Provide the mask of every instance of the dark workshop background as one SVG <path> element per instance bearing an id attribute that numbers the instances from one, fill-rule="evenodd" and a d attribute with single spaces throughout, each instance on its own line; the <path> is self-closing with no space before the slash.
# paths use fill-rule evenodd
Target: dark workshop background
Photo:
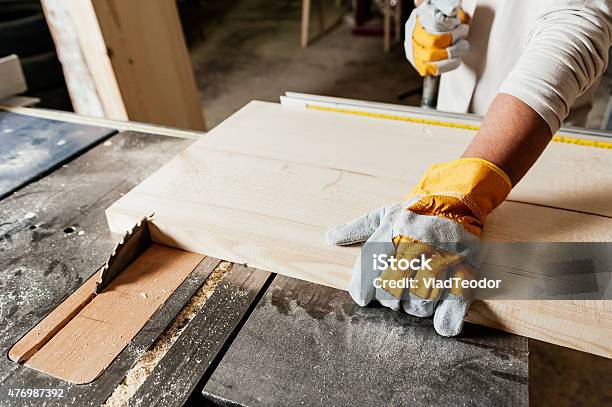
<path id="1" fill-rule="evenodd" d="M 402 104 L 418 105 L 421 79 L 406 61 L 401 43 L 394 43 L 388 53 L 383 51 L 381 1 L 353 0 L 353 5 L 359 3 L 366 18 L 357 31 L 355 13 L 338 9 L 335 1 L 327 1 L 326 18 L 328 25 L 337 20 L 338 24 L 313 40 L 307 49 L 300 47 L 300 34 L 302 2 L 298 0 L 179 0 L 178 4 L 208 125 L 210 129 L 251 100 L 276 101 L 286 91 L 291 91 Z M 536 341 L 530 340 L 529 375 L 530 399 L 534 406 L 604 405 L 612 400 L 610 381 L 612 361 L 592 355 Z M 42 99 L 41 107 L 72 110 L 59 63 L 43 16 L 36 1 L 26 4 L 2 0 L 0 10 L 0 56 L 16 53 L 20 56 L 29 87 L 28 95 Z M 609 81 L 606 76 L 599 84 L 594 105 L 586 127 L 600 128 L 605 119 L 609 96 Z M 315 36 L 317 29 L 318 2 L 313 1 L 311 37 Z M 410 0 L 404 3 L 405 18 L 410 10 Z"/>
<path id="2" fill-rule="evenodd" d="M 392 42 L 389 53 L 383 51 L 382 24 L 383 0 L 325 0 L 325 31 L 318 35 L 319 1 L 312 1 L 309 48 L 300 47 L 302 0 L 177 0 L 178 6 L 192 60 L 208 126 L 212 128 L 250 100 L 278 101 L 278 97 L 288 91 L 411 105 L 419 105 L 422 80 L 406 61 L 401 42 Z M 29 89 L 27 95 L 41 98 L 40 107 L 68 110 L 72 109 L 62 73 L 38 0 L 0 0 L 0 56 L 16 53 L 20 56 Z M 610 123 L 610 71 L 600 82 L 586 128 L 606 128 Z M 413 0 L 403 0 L 403 22 L 410 13 Z"/>

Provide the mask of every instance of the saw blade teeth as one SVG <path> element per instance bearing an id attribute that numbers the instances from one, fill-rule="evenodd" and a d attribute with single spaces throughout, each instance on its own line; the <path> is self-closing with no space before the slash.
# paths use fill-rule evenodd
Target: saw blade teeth
<path id="1" fill-rule="evenodd" d="M 153 218 L 154 214 L 146 216 L 142 218 L 131 228 L 124 232 L 120 240 L 116 244 L 106 262 L 99 272 L 99 277 L 96 286 L 95 292 L 98 293 L 100 292 L 102 286 L 108 284 L 103 280 L 107 277 L 106 274 L 109 270 L 112 264 L 119 254 L 123 249 L 132 236 L 142 228 L 144 224 L 150 222 Z"/>

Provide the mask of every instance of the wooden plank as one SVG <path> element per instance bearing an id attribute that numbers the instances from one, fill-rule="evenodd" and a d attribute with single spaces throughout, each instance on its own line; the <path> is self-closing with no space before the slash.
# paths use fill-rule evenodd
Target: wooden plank
<path id="1" fill-rule="evenodd" d="M 0 111 L 0 198 L 7 196 L 31 182 L 41 177 L 115 133 L 115 129 L 76 124 L 66 123 L 54 120 L 38 119 L 8 112 Z"/>
<path id="2" fill-rule="evenodd" d="M 123 120 L 127 120 L 127 113 L 108 58 L 98 58 L 98 60 L 88 60 L 88 56 L 100 55 L 99 49 L 105 47 L 100 30 L 89 1 L 79 2 L 67 2 L 63 0 L 42 0 L 41 4 L 55 45 L 57 55 L 63 67 L 64 76 L 74 110 L 80 114 L 98 117 L 106 117 Z M 80 35 L 86 29 L 90 30 L 87 36 Z M 93 50 L 97 48 L 98 52 L 94 54 Z"/>
<path id="3" fill-rule="evenodd" d="M 194 150 L 205 147 L 226 151 L 346 171 L 358 172 L 381 178 L 401 180 L 406 185 L 398 193 L 407 194 L 429 165 L 455 159 L 461 155 L 475 134 L 475 131 L 321 111 L 283 107 L 277 104 L 254 101 L 250 103 L 215 128 L 210 137 L 193 146 Z M 612 168 L 612 150 L 554 142 L 550 144 L 534 166 L 514 189 L 508 199 L 510 200 L 597 214 L 612 217 L 611 194 L 606 191 L 612 190 L 612 176 L 602 168 Z M 611 142 L 610 138 L 597 140 Z"/>
<path id="4" fill-rule="evenodd" d="M 81 384 L 88 383 L 99 377 L 110 364 L 184 280 L 204 258 L 200 255 L 154 244 L 148 249 L 111 283 L 106 289 L 97 295 L 86 305 L 38 351 L 30 356 L 25 362 L 26 366 L 72 383 Z M 77 290 L 76 295 L 80 298 L 83 294 Z M 26 336 L 25 340 L 29 342 L 30 338 Z"/>
<path id="5" fill-rule="evenodd" d="M 44 0 L 42 2 L 65 74 L 69 90 L 77 113 L 121 120 L 132 120 L 199 130 L 205 129 L 201 105 L 175 2 L 170 0 L 135 0 L 127 2 L 119 0 Z"/>
<path id="6" fill-rule="evenodd" d="M 229 346 L 228 342 L 245 316 L 260 291 L 270 276 L 270 273 L 234 264 L 229 273 L 188 326 L 142 386 L 130 401 L 130 405 L 139 406 L 181 406 L 185 404 L 203 377 L 210 374 L 210 367 L 225 347 Z"/>
<path id="7" fill-rule="evenodd" d="M 314 171 L 311 167 L 291 165 L 278 161 L 231 155 L 226 153 L 207 152 L 197 155 L 208 167 L 207 181 L 201 184 L 201 198 L 195 204 L 189 190 L 181 193 L 178 186 L 165 184 L 180 176 L 181 167 L 169 172 L 167 180 L 151 179 L 157 186 L 171 191 L 171 199 L 157 196 L 153 202 L 147 180 L 121 201 L 123 206 L 113 213 L 115 221 L 130 224 L 135 215 L 124 208 L 140 208 L 141 202 L 149 202 L 148 210 L 156 212 L 155 239 L 188 250 L 204 252 L 219 257 L 342 289 L 347 287 L 353 262 L 359 251 L 358 247 L 341 248 L 328 246 L 323 238 L 326 228 L 386 202 L 392 202 L 402 199 L 393 193 L 403 188 L 403 183 L 389 182 L 359 174 L 345 173 L 336 185 L 328 186 L 340 177 L 331 170 Z M 473 321 L 602 355 L 609 355 L 610 350 L 604 338 L 610 334 L 612 310 L 607 302 L 555 301 L 502 302 L 485 313 L 489 306 L 475 305 L 469 319 Z M 610 239 L 612 219 L 579 213 L 507 201 L 491 217 L 485 239 L 497 241 L 579 241 L 588 236 L 594 240 L 605 241 Z M 482 268 L 482 275 L 501 273 L 503 278 L 519 278 L 512 269 L 499 264 L 488 264 Z M 188 222 L 175 214 L 178 201 L 181 213 L 192 214 Z M 366 196 L 380 201 L 363 208 L 356 203 L 367 201 Z M 536 329 L 538 320 L 546 317 L 546 324 Z M 303 205 L 308 205 L 309 211 L 303 211 Z"/>
<path id="8" fill-rule="evenodd" d="M 189 148 L 181 156 L 192 158 L 194 168 L 198 161 L 206 164 L 206 176 L 192 181 L 186 186 L 175 181 L 184 176 L 184 162 L 176 159 L 164 167 L 163 177 L 152 176 L 122 198 L 107 211 L 111 230 L 118 233 L 132 225 L 137 214 L 148 211 L 156 213 L 152 233 L 155 240 L 187 250 L 201 252 L 206 248 L 210 255 L 268 270 L 278 270 L 283 274 L 343 289 L 348 285 L 351 267 L 360 247 L 332 247 L 325 242 L 324 233 L 329 228 L 389 202 L 399 202 L 403 197 L 404 183 L 360 174 L 288 163 L 281 161 L 200 149 L 192 156 Z M 490 217 L 485 239 L 498 242 L 519 241 L 578 241 L 588 236 L 597 241 L 606 241 L 612 232 L 612 219 L 603 217 L 594 223 L 591 215 L 507 201 Z"/>
<path id="9" fill-rule="evenodd" d="M 266 103 L 252 103 L 212 131 L 210 136 L 197 142 L 110 207 L 107 216 L 112 232 L 121 233 L 145 213 L 156 212 L 154 239 L 163 243 L 345 290 L 358 248 L 329 247 L 324 240 L 325 229 L 385 204 L 401 201 L 429 164 L 456 158 L 471 139 L 472 132 L 417 124 L 294 109 Z M 490 216 L 484 236 L 485 241 L 555 242 L 612 241 L 612 222 L 608 191 L 601 186 L 612 184 L 612 176 L 600 168 L 612 165 L 612 150 L 557 143 L 552 145 L 512 196 Z M 612 333 L 612 305 L 601 302 L 525 302 L 498 303 L 486 318 L 470 317 L 477 322 L 504 328 L 520 334 L 611 357 L 612 350 L 607 340 Z M 601 322 L 595 323 L 585 315 L 592 315 Z M 575 212 L 587 209 L 593 214 Z M 578 327 L 579 334 L 569 334 Z M 512 325 L 505 318 L 514 318 Z M 557 314 L 554 324 L 550 317 Z"/>
<path id="10" fill-rule="evenodd" d="M 0 100 L 23 92 L 27 90 L 25 79 L 20 65 L 19 58 L 15 55 L 11 55 L 0 58 Z"/>
<path id="11" fill-rule="evenodd" d="M 274 280 L 204 387 L 204 397 L 217 405 L 242 405 L 255 406 L 278 405 L 411 405 L 423 406 L 506 405 L 510 399 L 514 406 L 528 405 L 528 362 L 527 339 L 493 330 L 468 324 L 463 335 L 457 340 L 450 341 L 434 334 L 431 319 L 421 319 L 380 307 L 358 307 L 346 292 L 278 275 Z"/>
<path id="12" fill-rule="evenodd" d="M 609 300 L 590 300 L 576 301 L 554 300 L 545 301 L 523 300 L 499 300 L 495 301 L 476 301 L 470 309 L 467 320 L 471 322 L 570 348 L 606 357 L 612 359 L 612 352 L 610 341 L 612 330 L 612 308 Z"/>

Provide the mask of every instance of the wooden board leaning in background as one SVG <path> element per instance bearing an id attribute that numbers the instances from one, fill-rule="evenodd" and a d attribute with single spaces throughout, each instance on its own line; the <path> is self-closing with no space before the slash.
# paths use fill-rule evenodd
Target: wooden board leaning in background
<path id="1" fill-rule="evenodd" d="M 150 1 L 146 0 L 41 0 L 46 18 L 60 59 L 75 112 L 83 115 L 121 120 L 129 120 L 204 131 L 205 126 L 201 104 L 175 1 L 169 0 Z"/>
<path id="2" fill-rule="evenodd" d="M 382 205 L 402 201 L 430 164 L 457 158 L 470 141 L 473 131 L 290 108 L 270 103 L 252 102 L 194 144 L 110 207 L 107 216 L 112 233 L 122 233 L 144 215 L 155 212 L 154 241 L 345 290 L 359 247 L 329 247 L 324 240 L 324 230 Z M 612 150 L 553 142 L 532 170 L 505 202 L 490 215 L 484 237 L 486 241 L 519 242 L 612 242 L 612 173 L 601 168 L 612 168 Z M 612 304 L 605 301 L 530 301 L 487 301 L 475 303 L 468 317 L 469 321 L 612 358 Z M 492 264 L 503 272 L 505 264 Z"/>

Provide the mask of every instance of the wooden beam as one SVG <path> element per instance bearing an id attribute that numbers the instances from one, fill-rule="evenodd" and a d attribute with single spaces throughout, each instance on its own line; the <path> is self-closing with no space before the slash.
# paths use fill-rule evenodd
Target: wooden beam
<path id="1" fill-rule="evenodd" d="M 325 230 L 385 204 L 401 202 L 429 165 L 457 158 L 476 132 L 423 123 L 406 122 L 285 107 L 276 104 L 253 102 L 214 129 L 211 135 L 196 142 L 108 209 L 107 216 L 112 233 L 122 233 L 147 213 L 155 212 L 153 239 L 158 242 L 341 289 L 346 289 L 359 247 L 330 247 L 324 240 Z M 552 143 L 538 162 L 505 203 L 491 214 L 484 235 L 485 241 L 510 242 L 612 242 L 612 212 L 608 190 L 601 186 L 612 184 L 612 175 L 600 168 L 612 166 L 612 150 L 564 143 Z M 612 347 L 608 340 L 612 332 L 612 305 L 604 301 L 532 301 L 490 301 L 476 305 L 469 317 L 471 321 L 612 358 Z M 509 269 L 505 259 L 489 264 L 483 273 L 500 273 L 523 279 L 535 278 L 534 270 L 522 270 L 518 277 Z"/>
<path id="2" fill-rule="evenodd" d="M 42 2 L 59 57 L 62 63 L 72 101 L 76 112 L 81 114 L 121 120 L 132 120 L 198 130 L 205 128 L 201 105 L 175 2 L 171 0 L 129 0 L 43 0 Z"/>
<path id="3" fill-rule="evenodd" d="M 125 107 L 110 61 L 106 53 L 106 49 L 99 25 L 90 1 L 52 0 L 42 0 L 41 2 L 50 31 L 54 41 L 58 58 L 62 65 L 67 86 L 74 110 L 80 114 L 97 117 L 105 117 L 121 120 L 127 120 L 128 116 Z"/>

